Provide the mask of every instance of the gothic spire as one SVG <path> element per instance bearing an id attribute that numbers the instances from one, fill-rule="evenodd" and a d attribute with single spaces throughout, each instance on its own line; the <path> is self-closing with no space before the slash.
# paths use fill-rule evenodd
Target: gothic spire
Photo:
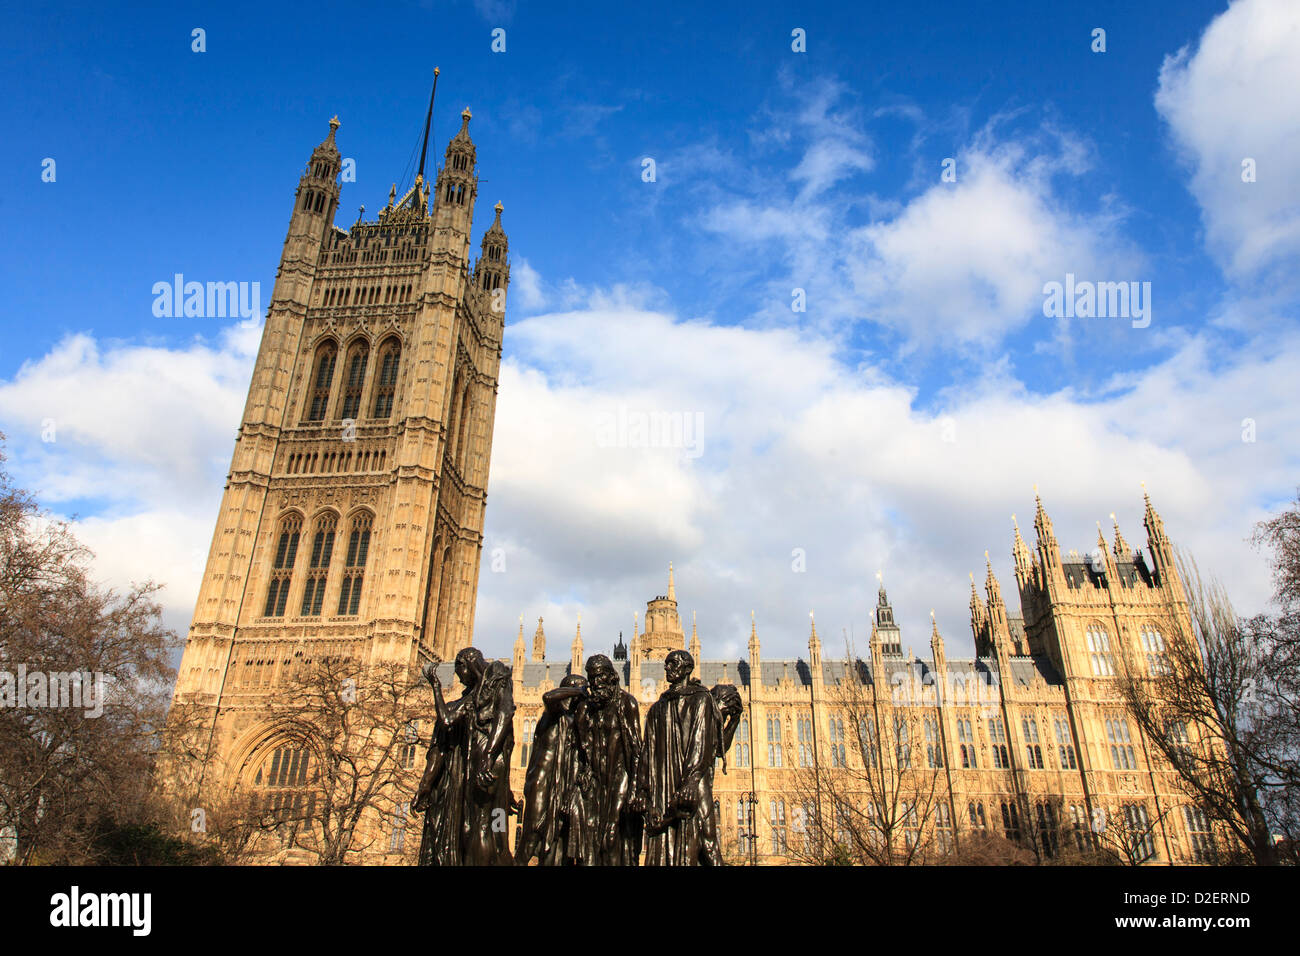
<path id="1" fill-rule="evenodd" d="M 1012 519 L 1014 528 L 1013 547 L 1013 554 L 1018 578 L 1027 578 L 1032 562 L 1030 552 L 1020 532 L 1016 515 L 1012 514 Z M 1022 587 L 1025 582 L 1021 580 Z"/>
<path id="2" fill-rule="evenodd" d="M 1126 560 L 1132 558 L 1133 552 L 1120 531 L 1115 514 L 1111 513 L 1114 531 L 1114 550 L 1117 560 Z"/>
<path id="3" fill-rule="evenodd" d="M 577 674 L 582 674 L 583 654 L 583 644 L 581 636 L 581 613 L 579 610 L 577 618 L 577 625 L 575 635 L 571 649 L 571 660 L 570 673 Z"/>
<path id="4" fill-rule="evenodd" d="M 1034 524 L 1040 547 L 1044 545 L 1050 546 L 1055 544 L 1054 530 L 1050 519 L 1043 508 L 1041 498 L 1037 493 L 1037 486 L 1035 486 L 1036 511 Z"/>
<path id="5" fill-rule="evenodd" d="M 541 661 L 545 659 L 546 638 L 543 627 L 543 618 L 539 616 L 537 626 L 533 640 L 533 661 Z"/>

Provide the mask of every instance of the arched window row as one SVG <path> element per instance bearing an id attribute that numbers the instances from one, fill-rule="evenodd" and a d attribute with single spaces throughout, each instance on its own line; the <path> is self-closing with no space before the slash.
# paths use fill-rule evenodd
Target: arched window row
<path id="1" fill-rule="evenodd" d="M 315 519 L 306 543 L 307 557 L 299 613 L 300 617 L 320 617 L 327 606 L 326 591 L 330 584 L 331 569 L 335 562 L 336 538 L 340 522 L 338 516 L 332 512 L 324 512 Z M 369 512 L 360 511 L 347 520 L 348 532 L 342 547 L 342 566 L 336 615 L 353 616 L 358 614 L 368 554 L 373 518 Z M 276 538 L 269 581 L 263 612 L 263 617 L 284 617 L 289 594 L 295 578 L 303 520 L 296 512 L 282 519 Z"/>
<path id="2" fill-rule="evenodd" d="M 443 198 L 448 202 L 464 206 L 467 193 L 465 184 L 448 183 L 444 192 Z"/>
<path id="3" fill-rule="evenodd" d="M 358 472 L 383 471 L 386 463 L 386 451 L 382 449 L 362 449 L 353 451 L 298 453 L 290 454 L 286 461 L 286 473 L 291 475 L 306 474 L 328 474 Z"/>
<path id="4" fill-rule="evenodd" d="M 340 283 L 327 285 L 321 293 L 320 305 L 325 308 L 383 304 L 406 303 L 412 301 L 415 283 L 361 285 Z"/>
<path id="5" fill-rule="evenodd" d="M 332 396 L 337 387 L 341 393 L 333 420 L 358 419 L 367 406 L 365 400 L 367 371 L 370 367 L 370 347 L 366 340 L 355 341 L 350 345 L 345 359 L 339 369 L 337 344 L 332 340 L 326 340 L 317 347 L 311 375 L 304 422 L 322 422 L 326 420 Z M 373 397 L 369 405 L 371 419 L 383 420 L 391 417 L 401 356 L 401 344 L 396 337 L 390 336 L 379 345 L 378 366 L 371 378 L 370 391 Z M 339 374 L 339 381 L 336 385 L 336 367 Z"/>

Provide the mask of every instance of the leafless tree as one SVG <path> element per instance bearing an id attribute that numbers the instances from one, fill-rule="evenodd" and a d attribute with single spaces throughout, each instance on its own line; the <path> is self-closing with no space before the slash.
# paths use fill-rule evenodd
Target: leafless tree
<path id="1" fill-rule="evenodd" d="M 928 862 L 946 848 L 936 830 L 940 802 L 949 800 L 943 772 L 927 762 L 919 719 L 913 720 L 915 708 L 879 700 L 873 688 L 864 681 L 860 662 L 837 684 L 827 686 L 825 706 L 837 730 L 830 746 L 842 748 L 832 756 L 830 767 L 823 769 L 824 752 L 818 754 L 818 765 L 791 772 L 786 792 L 794 799 L 794 839 L 789 842 L 789 857 L 803 863 L 848 863 L 866 865 L 906 865 Z M 951 806 L 946 817 L 951 832 Z"/>
<path id="2" fill-rule="evenodd" d="M 90 553 L 77 540 L 68 526 L 42 512 L 31 494 L 14 488 L 3 468 L 4 455 L 0 453 L 0 702 L 0 830 L 7 858 L 16 863 L 92 863 L 105 859 L 104 835 L 120 836 L 123 828 L 151 824 L 150 784 L 173 677 L 168 656 L 180 644 L 175 634 L 162 625 L 156 585 L 146 582 L 121 593 L 97 585 L 89 576 Z"/>
<path id="3" fill-rule="evenodd" d="M 1219 584 L 1203 581 L 1193 559 L 1181 554 L 1178 561 L 1188 604 L 1190 628 L 1171 611 L 1159 624 L 1161 640 L 1138 651 L 1127 647 L 1119 687 L 1130 715 L 1173 775 L 1190 803 L 1244 848 L 1258 865 L 1278 862 L 1274 832 L 1295 832 L 1292 811 L 1300 770 L 1296 762 L 1300 735 L 1295 636 L 1273 619 L 1240 620 Z"/>
<path id="4" fill-rule="evenodd" d="M 364 664 L 351 657 L 330 655 L 301 660 L 267 702 L 264 715 L 273 749 L 295 755 L 292 772 L 268 763 L 276 777 L 274 790 L 244 784 L 237 788 L 224 824 L 234 834 L 251 833 L 250 852 L 265 853 L 277 844 L 311 862 L 334 865 L 357 862 L 360 855 L 375 848 L 414 859 L 420 835 L 409 808 L 423 768 L 424 750 L 420 745 L 415 723 L 432 708 L 414 670 L 395 664 Z"/>
<path id="5" fill-rule="evenodd" d="M 1137 866 L 1156 858 L 1158 851 L 1159 831 L 1172 808 L 1164 803 L 1154 816 L 1145 803 L 1120 801 L 1109 807 L 1098 807 L 1091 827 L 1095 853 L 1113 864 Z"/>

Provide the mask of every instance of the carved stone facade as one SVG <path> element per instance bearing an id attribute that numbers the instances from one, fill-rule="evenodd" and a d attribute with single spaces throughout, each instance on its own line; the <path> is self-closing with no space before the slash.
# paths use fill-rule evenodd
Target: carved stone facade
<path id="1" fill-rule="evenodd" d="M 1159 668 L 1159 650 L 1177 625 L 1190 635 L 1190 622 L 1169 538 L 1148 499 L 1145 520 L 1149 546 L 1146 555 L 1130 549 L 1117 527 L 1111 548 L 1103 541 L 1085 558 L 1061 553 L 1041 502 L 1036 512 L 1037 548 L 1031 553 L 1016 528 L 1013 549 L 1023 617 L 1009 614 L 990 566 L 982 598 L 971 584 L 971 625 L 978 654 L 972 659 L 948 659 L 937 625 L 932 629 L 928 658 L 906 651 L 883 585 L 876 596 L 869 656 L 853 661 L 825 658 L 814 625 L 805 658 L 769 660 L 762 657 L 757 625 L 752 626 L 747 660 L 700 660 L 694 626 L 691 643 L 703 684 L 736 683 L 747 710 L 728 757 L 728 772 L 714 775 L 725 851 L 732 863 L 784 864 L 800 857 L 790 849 L 808 831 L 808 774 L 862 776 L 862 738 L 846 723 L 844 701 L 851 696 L 873 715 L 877 757 L 887 774 L 897 774 L 900 762 L 936 775 L 937 799 L 923 826 L 928 836 L 957 841 L 977 830 L 1061 850 L 1132 843 L 1149 863 L 1206 862 L 1213 858 L 1216 838 L 1201 824 L 1153 746 L 1127 717 L 1113 677 L 1124 667 Z M 647 631 L 612 649 L 627 688 L 638 698 L 643 713 L 665 688 L 662 660 L 667 651 L 684 645 L 671 570 L 668 593 L 647 604 Z M 542 712 L 541 698 L 572 668 L 572 658 L 551 663 L 536 652 L 546 646 L 540 621 L 531 659 L 526 658 L 521 628 L 514 652 L 516 719 L 512 784 L 520 793 L 533 728 Z"/>
<path id="2" fill-rule="evenodd" d="M 412 666 L 471 644 L 509 273 L 499 202 L 475 263 L 470 262 L 470 236 L 478 182 L 468 109 L 432 185 L 421 174 L 400 201 L 394 188 L 375 222 L 359 219 L 347 231 L 335 225 L 342 161 L 335 143 L 336 118 L 300 178 L 254 371 L 173 699 L 209 709 L 210 730 L 206 764 L 221 768 L 209 785 L 245 784 L 271 745 L 260 712 L 294 659 L 344 653 L 365 664 L 390 662 Z"/>

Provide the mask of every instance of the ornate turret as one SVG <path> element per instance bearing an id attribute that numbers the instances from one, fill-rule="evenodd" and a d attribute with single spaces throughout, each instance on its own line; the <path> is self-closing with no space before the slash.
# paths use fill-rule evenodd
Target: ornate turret
<path id="1" fill-rule="evenodd" d="M 1037 539 L 1036 545 L 1037 561 L 1041 575 L 1040 584 L 1047 592 L 1049 598 L 1055 593 L 1056 587 L 1064 583 L 1061 554 L 1052 523 L 1045 510 L 1035 484 L 1035 518 L 1034 522 Z"/>
<path id="2" fill-rule="evenodd" d="M 971 623 L 973 633 L 978 634 L 986 618 L 983 602 L 980 598 L 975 584 L 973 572 L 969 573 L 971 595 L 970 599 Z"/>
<path id="3" fill-rule="evenodd" d="M 519 621 L 519 628 L 517 638 L 513 649 L 512 660 L 512 666 L 517 680 L 521 675 L 521 668 L 525 661 L 525 649 L 523 615 L 521 613 Z"/>
<path id="4" fill-rule="evenodd" d="M 447 145 L 444 166 L 439 170 L 434 195 L 435 229 L 450 231 L 445 240 L 447 248 L 455 249 L 468 242 L 470 225 L 477 191 L 476 148 L 469 134 L 470 111 L 467 107 L 462 113 L 462 127 Z"/>
<path id="5" fill-rule="evenodd" d="M 1114 538 L 1113 551 L 1117 560 L 1132 560 L 1133 556 L 1133 551 L 1124 538 L 1119 528 L 1115 514 L 1111 512 L 1110 516 L 1113 522 Z"/>
<path id="6" fill-rule="evenodd" d="M 1090 556 L 1089 563 L 1095 573 L 1108 575 L 1108 580 L 1113 580 L 1114 564 L 1099 520 L 1097 526 L 1098 538 L 1094 550 Z"/>
<path id="7" fill-rule="evenodd" d="M 1165 532 L 1162 519 L 1153 507 L 1149 496 L 1144 489 L 1145 510 L 1144 515 L 1144 525 L 1147 532 L 1149 553 L 1160 585 L 1164 586 L 1177 580 L 1177 573 L 1172 544 Z"/>
<path id="8" fill-rule="evenodd" d="M 810 610 L 810 634 L 808 643 L 809 651 L 809 665 L 815 674 L 820 672 L 822 666 L 821 657 L 822 650 L 821 643 L 816 631 L 814 614 Z"/>
<path id="9" fill-rule="evenodd" d="M 543 618 L 539 616 L 536 629 L 533 638 L 533 661 L 541 661 L 545 660 L 546 643 L 546 638 L 543 627 Z"/>
<path id="10" fill-rule="evenodd" d="M 571 648 L 570 674 L 580 674 L 584 673 L 583 668 L 584 654 L 581 633 L 581 611 L 578 614 L 575 636 Z"/>
<path id="11" fill-rule="evenodd" d="M 941 704 L 944 699 L 943 690 L 945 686 L 946 664 L 946 654 L 944 642 L 938 630 L 934 609 L 930 611 L 932 622 L 932 632 L 930 638 L 930 643 L 932 654 L 932 660 L 935 676 L 936 701 Z"/>
<path id="12" fill-rule="evenodd" d="M 300 180 L 295 197 L 295 209 L 290 221 L 289 234 L 286 240 L 286 256 L 292 251 L 314 261 L 327 232 L 332 225 L 339 198 L 340 190 L 337 177 L 341 169 L 341 160 L 334 136 L 341 124 L 336 116 L 329 121 L 329 132 L 325 139 L 315 148 Z"/>
<path id="13" fill-rule="evenodd" d="M 493 311 L 504 313 L 506 291 L 508 287 L 510 271 L 508 260 L 508 240 L 501 223 L 503 205 L 499 201 L 494 205 L 495 218 L 482 240 L 480 257 L 476 266 L 474 279 L 477 286 L 489 295 L 496 294 L 492 305 Z"/>
<path id="14" fill-rule="evenodd" d="M 701 660 L 701 647 L 697 632 L 696 621 L 696 614 L 693 610 L 692 615 L 692 633 L 689 646 L 689 652 L 697 663 Z"/>
<path id="15" fill-rule="evenodd" d="M 1013 545 L 1013 555 L 1018 586 L 1023 591 L 1032 579 L 1033 573 L 1033 564 L 1031 552 L 1021 535 L 1016 517 L 1013 513 L 1012 518 L 1014 528 Z"/>
<path id="16" fill-rule="evenodd" d="M 901 637 L 901 630 L 896 624 L 892 607 L 890 604 L 880 573 L 877 578 L 881 581 L 878 591 L 878 601 L 874 613 L 872 631 L 872 644 L 878 647 L 882 655 L 902 656 Z"/>
<path id="17" fill-rule="evenodd" d="M 623 640 L 622 632 L 620 630 L 618 641 L 613 649 L 612 658 L 614 661 L 625 662 L 628 660 L 628 649 Z"/>
<path id="18" fill-rule="evenodd" d="M 643 659 L 663 660 L 670 651 L 685 648 L 686 642 L 679 617 L 673 570 L 670 563 L 667 595 L 659 596 L 648 602 L 645 623 L 645 630 L 639 641 Z"/>

